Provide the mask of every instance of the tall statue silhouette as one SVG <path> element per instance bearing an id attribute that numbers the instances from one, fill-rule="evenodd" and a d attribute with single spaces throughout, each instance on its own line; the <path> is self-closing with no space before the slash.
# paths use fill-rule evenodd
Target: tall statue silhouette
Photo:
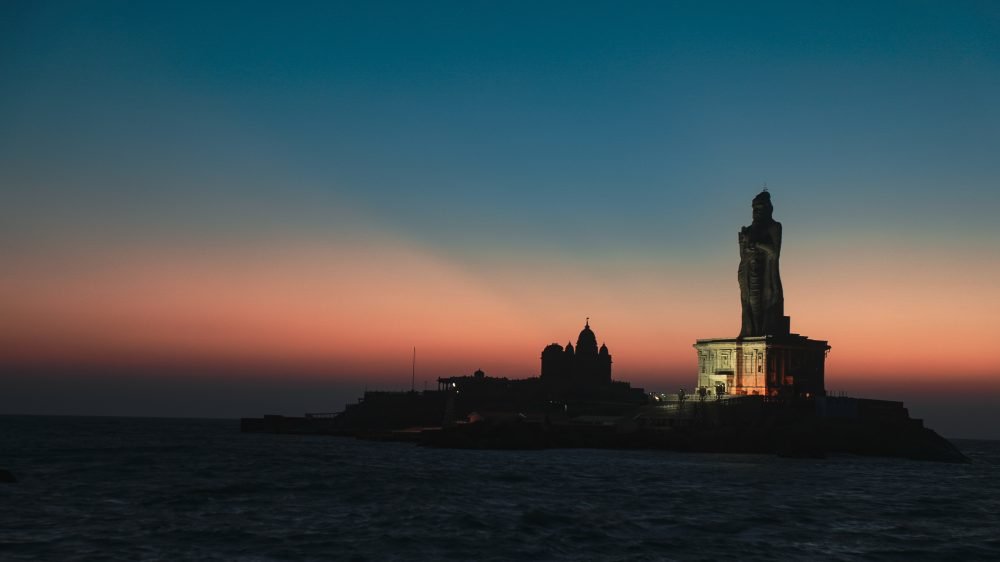
<path id="1" fill-rule="evenodd" d="M 790 323 L 783 310 L 783 293 L 779 270 L 782 233 L 782 225 L 772 218 L 773 209 L 769 192 L 765 190 L 758 194 L 752 201 L 753 217 L 752 224 L 741 229 L 738 236 L 741 260 L 738 271 L 742 308 L 742 325 L 740 337 L 775 335 L 788 335 Z"/>

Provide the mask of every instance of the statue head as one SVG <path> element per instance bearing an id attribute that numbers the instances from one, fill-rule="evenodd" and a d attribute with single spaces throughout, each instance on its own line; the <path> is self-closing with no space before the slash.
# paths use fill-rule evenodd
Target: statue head
<path id="1" fill-rule="evenodd" d="M 772 219 L 773 208 L 769 192 L 763 191 L 752 200 L 753 217 L 753 221 L 770 220 Z"/>

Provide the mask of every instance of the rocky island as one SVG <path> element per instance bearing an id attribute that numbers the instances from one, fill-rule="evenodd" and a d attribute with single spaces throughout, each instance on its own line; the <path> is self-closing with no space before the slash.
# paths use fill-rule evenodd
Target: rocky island
<path id="1" fill-rule="evenodd" d="M 269 416 L 242 419 L 242 431 L 344 435 L 372 439 L 413 441 L 426 446 L 462 448 L 543 448 L 566 447 L 633 448 L 710 452 L 774 454 L 797 457 L 822 457 L 832 454 L 870 455 L 953 462 L 969 462 L 953 445 L 910 415 L 902 402 L 826 395 L 825 361 L 831 345 L 792 332 L 790 318 L 785 315 L 779 264 L 782 240 L 782 224 L 774 220 L 770 193 L 764 190 L 752 200 L 752 223 L 738 231 L 740 261 L 737 274 L 742 308 L 742 321 L 739 336 L 699 339 L 694 345 L 699 361 L 694 393 L 649 393 L 611 377 L 612 357 L 606 344 L 599 347 L 588 318 L 574 345 L 551 344 L 542 349 L 540 376 L 522 379 L 494 378 L 479 370 L 470 376 L 439 378 L 437 390 L 398 392 L 366 392 L 363 397 L 337 414 L 307 414 L 302 417 Z"/>

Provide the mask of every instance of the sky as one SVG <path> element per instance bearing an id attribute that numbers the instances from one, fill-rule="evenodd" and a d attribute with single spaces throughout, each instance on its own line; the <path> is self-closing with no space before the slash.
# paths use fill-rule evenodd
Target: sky
<path id="1" fill-rule="evenodd" d="M 994 358 L 1000 295 L 1000 5 L 994 2 L 419 2 L 171 3 L 10 1 L 0 4 L 0 381 L 0 413 L 232 417 L 339 410 L 367 389 L 409 389 L 414 347 L 417 385 L 482 369 L 490 376 L 535 377 L 544 345 L 574 341 L 586 318 L 614 356 L 614 377 L 654 391 L 673 392 L 696 381 L 695 339 L 736 336 L 740 324 L 737 231 L 750 222 L 750 200 L 766 183 L 784 232 L 781 271 L 792 331 L 831 342 L 826 388 L 856 396 L 905 400 L 911 413 L 947 436 L 1000 438 L 1000 368 Z"/>

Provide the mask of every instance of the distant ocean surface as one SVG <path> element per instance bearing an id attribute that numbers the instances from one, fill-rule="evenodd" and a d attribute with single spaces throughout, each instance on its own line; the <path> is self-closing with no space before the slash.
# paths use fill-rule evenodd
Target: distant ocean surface
<path id="1" fill-rule="evenodd" d="M 410 444 L 368 442 L 345 438 L 240 434 L 238 421 L 202 420 L 0 416 L 0 467 L 13 471 L 19 482 L 0 485 L 0 560 L 481 560 L 818 559 L 1000 559 L 1000 441 L 956 441 L 974 463 L 966 465 L 855 457 L 808 460 L 755 456 L 607 450 L 476 451 L 424 449 Z"/>

